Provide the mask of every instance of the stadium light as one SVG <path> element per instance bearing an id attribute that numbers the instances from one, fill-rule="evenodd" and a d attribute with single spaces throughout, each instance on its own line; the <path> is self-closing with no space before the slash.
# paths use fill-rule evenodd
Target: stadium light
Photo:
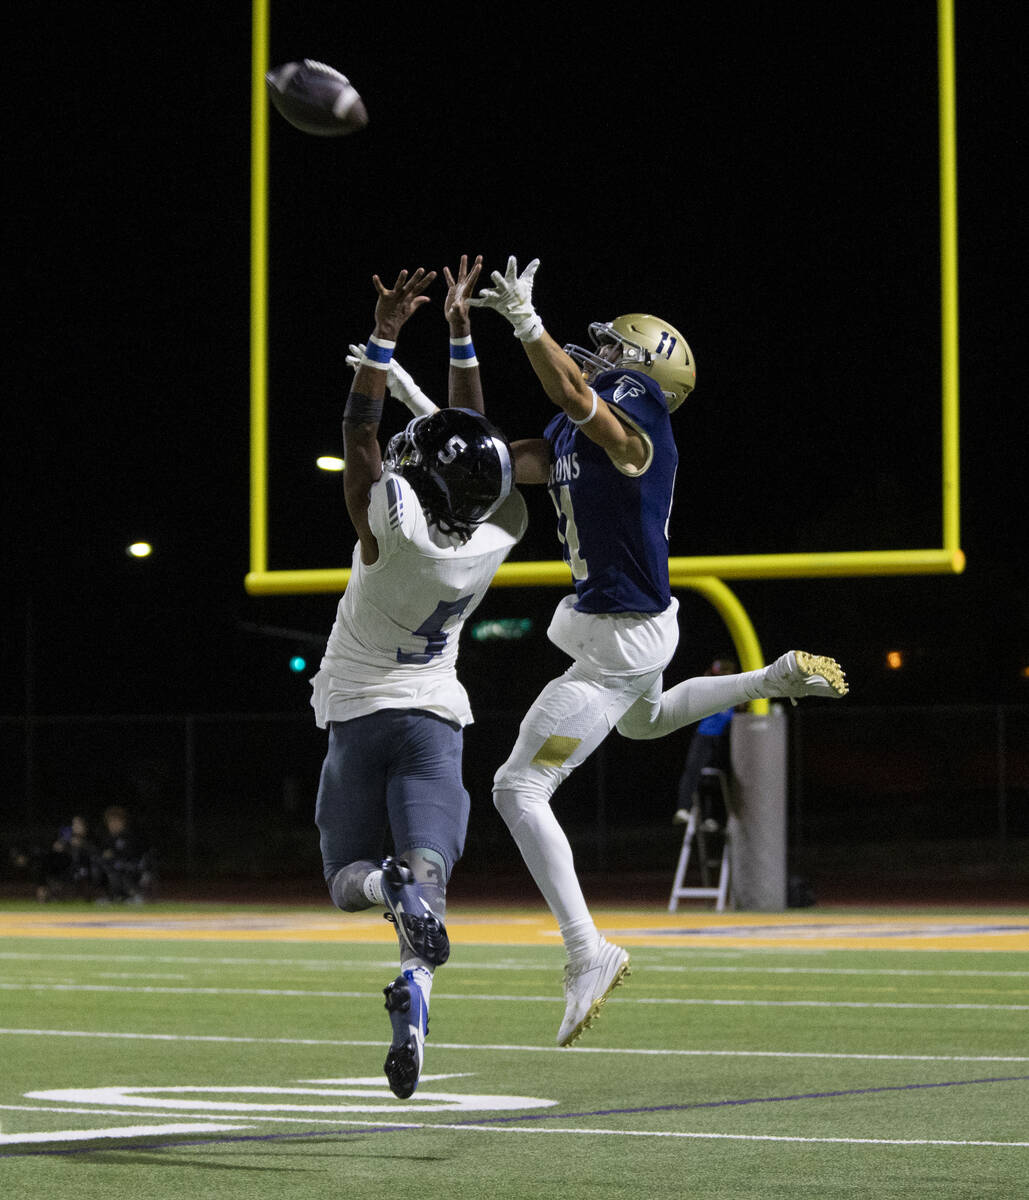
<path id="1" fill-rule="evenodd" d="M 491 620 L 486 620 L 475 623 L 471 628 L 470 633 L 473 640 L 478 641 L 507 640 L 519 640 L 530 635 L 534 625 L 530 618 L 499 618 Z"/>
<path id="2" fill-rule="evenodd" d="M 887 651 L 886 658 L 887 667 L 891 670 L 901 670 L 905 664 L 904 655 L 902 651 L 896 650 Z"/>
<path id="3" fill-rule="evenodd" d="M 332 456 L 321 456 L 316 459 L 316 464 L 319 469 L 330 472 L 339 472 L 343 470 L 345 466 L 345 461 L 340 458 Z"/>
<path id="4" fill-rule="evenodd" d="M 138 558 L 145 558 L 150 556 L 153 550 L 152 545 L 147 542 L 141 541 L 130 544 L 126 549 L 126 554 L 131 557 Z"/>

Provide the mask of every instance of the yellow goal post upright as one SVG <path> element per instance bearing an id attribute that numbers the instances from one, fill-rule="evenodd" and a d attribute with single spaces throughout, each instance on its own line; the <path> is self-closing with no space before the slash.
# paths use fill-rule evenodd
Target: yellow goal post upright
<path id="1" fill-rule="evenodd" d="M 669 562 L 672 588 L 693 590 L 710 601 L 729 629 L 742 670 L 758 669 L 765 664 L 760 645 L 749 615 L 724 580 L 951 574 L 962 572 L 966 561 L 960 547 L 957 237 L 954 36 L 953 0 L 937 0 L 942 418 L 942 547 L 929 549 L 747 555 L 671 556 Z M 343 592 L 351 575 L 347 568 L 270 570 L 268 566 L 267 383 L 268 110 L 264 78 L 269 66 L 270 0 L 252 0 L 250 451 L 250 568 L 244 581 L 247 592 L 256 596 Z M 778 912 L 786 907 L 786 721 L 782 708 L 757 699 L 733 724 L 732 751 L 735 799 L 729 827 L 733 901 L 735 908 Z M 562 561 L 506 563 L 499 568 L 493 586 L 524 587 L 571 586 L 570 570 Z"/>
<path id="2" fill-rule="evenodd" d="M 669 561 L 672 587 L 697 591 L 715 607 L 731 634 L 742 670 L 763 666 L 761 649 L 751 620 L 724 580 L 872 576 L 961 573 L 966 560 L 960 547 L 959 484 L 956 158 L 953 0 L 937 0 L 942 380 L 942 547 L 926 549 L 688 557 L 674 555 Z M 247 592 L 256 596 L 341 592 L 349 581 L 349 568 L 269 570 L 267 558 L 268 513 L 267 446 L 268 390 L 267 386 L 268 108 L 264 78 L 269 65 L 270 0 L 252 0 L 250 450 L 250 568 L 244 580 Z M 563 561 L 505 563 L 494 578 L 494 587 L 569 587 L 571 576 Z M 767 712 L 767 702 L 756 701 L 751 711 Z"/>

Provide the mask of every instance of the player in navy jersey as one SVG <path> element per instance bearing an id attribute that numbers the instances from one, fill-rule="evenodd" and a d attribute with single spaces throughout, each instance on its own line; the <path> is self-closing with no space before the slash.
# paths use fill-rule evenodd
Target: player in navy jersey
<path id="1" fill-rule="evenodd" d="M 519 482 L 546 483 L 556 506 L 564 558 L 571 570 L 576 593 L 560 601 L 547 636 L 574 661 L 563 675 L 547 684 L 522 721 L 514 749 L 494 778 L 494 800 L 559 926 L 568 955 L 564 984 L 566 1008 L 556 1041 L 568 1046 L 591 1024 L 607 995 L 629 973 L 628 953 L 599 935 L 576 877 L 571 847 L 549 804 L 555 789 L 616 728 L 626 737 L 644 739 L 662 736 L 712 714 L 760 697 L 842 696 L 848 690 L 841 670 L 833 659 L 792 650 L 765 668 L 736 675 L 689 679 L 665 691 L 661 676 L 678 643 L 677 602 L 670 594 L 668 571 L 668 521 L 678 457 L 669 416 L 695 386 L 694 355 L 677 328 L 649 314 L 631 314 L 589 326 L 594 350 L 571 345 L 562 349 L 545 330 L 531 300 L 537 259 L 520 274 L 513 256 L 504 275 L 492 273 L 493 284 L 469 304 L 494 308 L 508 319 L 547 395 L 560 409 L 541 438 L 513 443 Z"/>
<path id="2" fill-rule="evenodd" d="M 650 443 L 638 470 L 612 469 L 612 462 L 602 444 L 592 440 L 564 413 L 553 418 L 543 434 L 553 461 L 547 484 L 557 511 L 566 560 L 573 569 L 578 611 L 596 613 L 623 612 L 662 612 L 670 602 L 666 532 L 678 458 L 665 400 L 654 381 L 637 372 L 605 370 L 593 382 L 595 393 Z M 595 502 L 602 491 L 603 504 Z"/>

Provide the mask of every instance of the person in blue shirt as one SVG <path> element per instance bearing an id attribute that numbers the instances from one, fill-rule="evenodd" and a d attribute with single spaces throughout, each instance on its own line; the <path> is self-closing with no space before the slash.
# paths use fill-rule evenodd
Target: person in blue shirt
<path id="1" fill-rule="evenodd" d="M 734 709 L 730 708 L 701 719 L 695 728 L 678 785 L 678 806 L 673 818 L 674 824 L 687 824 L 696 794 L 701 802 L 700 820 L 708 823 L 706 829 L 712 830 L 725 822 L 726 814 L 720 812 L 717 818 L 706 802 L 708 798 L 699 794 L 699 786 L 703 770 L 711 766 L 728 772 L 730 768 L 729 749 L 729 737 Z M 735 674 L 738 670 L 737 664 L 728 657 L 714 659 L 705 672 L 705 676 Z"/>
<path id="2" fill-rule="evenodd" d="M 494 801 L 559 926 L 568 956 L 564 982 L 566 1007 L 556 1042 L 570 1046 L 593 1021 L 608 994 L 629 974 L 629 954 L 599 935 L 576 875 L 571 847 L 549 803 L 558 785 L 595 750 L 614 727 L 631 739 L 656 738 L 730 707 L 761 697 L 842 696 L 848 691 L 842 670 L 832 658 L 792 650 L 767 667 L 735 675 L 692 678 L 664 691 L 661 677 L 678 641 L 677 604 L 669 589 L 668 526 L 678 455 L 669 417 L 693 389 L 696 372 L 692 352 L 678 329 L 651 314 L 634 313 L 589 326 L 593 351 L 572 344 L 562 348 L 546 331 L 531 299 L 538 258 L 520 272 L 512 256 L 504 274 L 492 272 L 492 284 L 468 304 L 493 308 L 510 322 L 544 391 L 560 410 L 540 437 L 512 443 L 517 482 L 546 484 L 557 510 L 559 538 L 574 581 L 574 593 L 560 600 L 547 636 L 574 661 L 564 674 L 546 685 L 522 721 L 515 746 L 494 777 Z"/>

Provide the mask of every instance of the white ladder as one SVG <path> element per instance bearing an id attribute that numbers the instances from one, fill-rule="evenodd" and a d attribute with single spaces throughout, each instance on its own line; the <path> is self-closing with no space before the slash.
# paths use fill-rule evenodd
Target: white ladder
<path id="1" fill-rule="evenodd" d="M 687 821 L 668 908 L 668 912 L 677 912 L 679 899 L 716 899 L 715 911 L 724 912 L 728 896 L 730 877 L 730 855 L 728 827 L 725 832 L 717 886 L 707 886 L 707 864 L 705 832 L 700 825 L 700 812 L 701 808 L 699 794 L 695 792 Z M 696 839 L 701 860 L 703 886 L 689 887 L 683 885 L 694 839 Z M 727 818 L 729 811 L 729 791 L 725 772 L 718 768 L 706 767 L 701 770 L 701 776 L 716 780 L 720 788 Z"/>

